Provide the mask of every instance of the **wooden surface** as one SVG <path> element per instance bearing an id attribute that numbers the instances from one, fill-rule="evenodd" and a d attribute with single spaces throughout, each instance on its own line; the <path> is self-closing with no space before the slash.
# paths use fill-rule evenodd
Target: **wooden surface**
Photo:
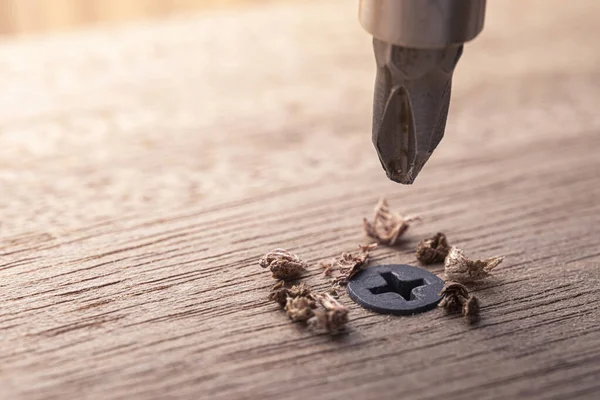
<path id="1" fill-rule="evenodd" d="M 0 34 L 28 34 L 32 32 L 43 32 L 68 29 L 73 27 L 94 24 L 109 24 L 118 21 L 123 21 L 162 17 L 166 15 L 185 13 L 210 8 L 235 7 L 253 5 L 260 3 L 286 1 L 284 0 L 0 0 Z"/>
<path id="2" fill-rule="evenodd" d="M 458 67 L 445 139 L 411 188 L 387 182 L 370 142 L 370 114 L 374 68 L 369 39 L 356 23 L 356 3 L 341 0 L 309 5 L 264 6 L 241 14 L 226 11 L 157 23 L 3 42 L 0 49 L 0 395 L 2 399 L 135 398 L 278 399 L 282 398 L 349 399 L 598 399 L 600 394 L 600 133 L 600 96 L 599 1 L 490 1 L 485 32 L 467 48 Z M 420 238 L 441 230 L 472 257 L 507 256 L 493 278 L 475 291 L 483 304 L 481 324 L 469 329 L 459 317 L 446 317 L 438 310 L 412 317 L 386 317 L 362 310 L 345 295 L 340 300 L 351 309 L 349 333 L 336 339 L 313 335 L 289 321 L 266 297 L 273 280 L 256 263 L 264 252 L 281 245 L 312 263 L 308 281 L 320 290 L 328 287 L 315 264 L 365 242 L 360 223 L 383 194 L 397 210 L 424 216 L 399 248 L 378 248 L 374 262 L 416 263 L 413 251 Z"/>

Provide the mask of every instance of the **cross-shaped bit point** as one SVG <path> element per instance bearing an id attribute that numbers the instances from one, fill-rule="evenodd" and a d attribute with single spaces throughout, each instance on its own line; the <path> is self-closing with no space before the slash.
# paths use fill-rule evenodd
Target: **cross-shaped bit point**
<path id="1" fill-rule="evenodd" d="M 415 288 L 426 285 L 425 281 L 421 278 L 409 280 L 400 280 L 397 275 L 392 272 L 384 272 L 379 274 L 385 281 L 385 285 L 367 289 L 373 294 L 394 293 L 398 294 L 407 301 L 415 300 L 413 295 L 412 297 L 412 292 Z"/>

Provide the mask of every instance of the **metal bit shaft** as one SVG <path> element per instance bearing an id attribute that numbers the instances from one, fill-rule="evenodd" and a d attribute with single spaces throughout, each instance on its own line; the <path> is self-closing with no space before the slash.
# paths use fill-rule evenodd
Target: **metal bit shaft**
<path id="1" fill-rule="evenodd" d="M 452 73 L 462 53 L 462 45 L 454 45 L 439 49 L 415 49 L 392 45 L 374 38 L 374 48 L 377 67 L 373 112 L 373 141 L 382 165 L 389 179 L 404 184 L 411 184 L 443 137 L 450 100 Z"/>

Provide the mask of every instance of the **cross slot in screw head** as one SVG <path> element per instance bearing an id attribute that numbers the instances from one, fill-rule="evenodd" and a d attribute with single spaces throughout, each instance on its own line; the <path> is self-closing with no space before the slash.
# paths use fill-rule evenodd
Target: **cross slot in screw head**
<path id="1" fill-rule="evenodd" d="M 439 294 L 444 284 L 443 280 L 425 269 L 404 265 L 384 265 L 368 268 L 358 274 L 348 282 L 348 293 L 353 300 L 362 306 L 375 312 L 399 315 L 409 315 L 429 310 L 436 307 L 441 299 Z"/>
<path id="2" fill-rule="evenodd" d="M 392 272 L 384 272 L 379 275 L 385 280 L 386 284 L 382 286 L 378 286 L 368 289 L 372 294 L 397 293 L 408 301 L 414 300 L 414 295 L 412 294 L 412 290 L 418 287 L 426 285 L 424 279 L 420 278 L 411 280 L 403 280 Z"/>

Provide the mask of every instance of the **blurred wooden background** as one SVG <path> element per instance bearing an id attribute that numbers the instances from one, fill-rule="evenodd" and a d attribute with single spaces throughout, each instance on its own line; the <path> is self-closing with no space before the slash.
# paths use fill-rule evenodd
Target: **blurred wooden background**
<path id="1" fill-rule="evenodd" d="M 204 8 L 236 6 L 272 2 L 277 0 L 0 0 L 0 34 L 17 34 L 67 29 L 71 27 L 91 24 L 158 17 L 177 13 L 193 11 Z"/>

